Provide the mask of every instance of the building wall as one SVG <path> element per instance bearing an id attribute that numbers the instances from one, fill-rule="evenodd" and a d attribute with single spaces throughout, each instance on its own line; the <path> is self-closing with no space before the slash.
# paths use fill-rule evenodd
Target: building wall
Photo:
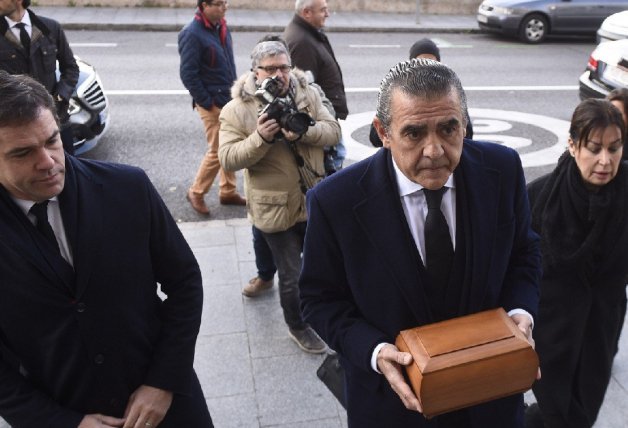
<path id="1" fill-rule="evenodd" d="M 418 5 L 420 9 L 419 12 L 426 14 L 474 14 L 482 0 L 345 0 L 328 0 L 328 4 L 331 10 L 346 12 L 355 11 L 382 12 L 415 13 Z M 196 7 L 196 0 L 55 0 L 32 0 L 32 5 L 49 6 L 66 6 L 87 7 L 91 6 L 106 7 Z M 229 0 L 229 7 L 241 9 L 257 9 L 292 10 L 294 6 L 294 0 Z"/>

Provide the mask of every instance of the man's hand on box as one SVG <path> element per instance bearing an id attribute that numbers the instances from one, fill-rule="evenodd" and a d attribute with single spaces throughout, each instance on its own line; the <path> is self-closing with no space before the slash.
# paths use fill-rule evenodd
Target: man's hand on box
<path id="1" fill-rule="evenodd" d="M 377 367 L 383 374 L 393 390 L 400 398 L 407 409 L 416 411 L 422 413 L 422 408 L 418 399 L 406 381 L 403 375 L 402 366 L 407 366 L 411 364 L 413 360 L 411 354 L 404 352 L 400 352 L 397 347 L 391 344 L 386 344 L 380 350 L 377 356 Z"/>

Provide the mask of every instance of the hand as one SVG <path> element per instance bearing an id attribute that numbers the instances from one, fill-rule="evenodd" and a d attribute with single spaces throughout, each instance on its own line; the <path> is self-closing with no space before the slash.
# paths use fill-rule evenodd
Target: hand
<path id="1" fill-rule="evenodd" d="M 391 387 L 400 398 L 407 409 L 416 411 L 422 413 L 422 407 L 418 399 L 413 392 L 411 388 L 405 381 L 402 371 L 401 365 L 406 366 L 412 364 L 412 358 L 411 354 L 404 352 L 400 352 L 397 347 L 391 344 L 386 344 L 380 350 L 377 356 L 377 366 L 389 383 Z"/>
<path id="2" fill-rule="evenodd" d="M 268 119 L 268 113 L 264 113 L 260 115 L 257 121 L 257 131 L 263 139 L 267 141 L 272 142 L 275 135 L 280 129 L 279 125 L 275 119 Z"/>
<path id="3" fill-rule="evenodd" d="M 79 428 L 99 428 L 122 427 L 125 421 L 125 419 L 116 418 L 99 414 L 92 414 L 84 416 L 84 417 L 78 427 Z"/>
<path id="4" fill-rule="evenodd" d="M 142 385 L 131 395 L 125 411 L 125 416 L 126 422 L 123 427 L 126 428 L 156 428 L 165 416 L 172 402 L 173 396 L 172 392 L 145 385 Z"/>
<path id="5" fill-rule="evenodd" d="M 532 335 L 532 321 L 530 317 L 524 314 L 513 314 L 511 317 L 517 326 L 523 333 L 526 337 L 526 338 L 533 348 L 535 348 L 535 342 Z M 541 379 L 541 371 L 539 366 L 537 373 L 536 379 L 539 380 Z"/>
<path id="6" fill-rule="evenodd" d="M 284 136 L 285 140 L 290 141 L 294 141 L 300 139 L 301 135 L 283 128 L 281 128 L 281 130 Z"/>

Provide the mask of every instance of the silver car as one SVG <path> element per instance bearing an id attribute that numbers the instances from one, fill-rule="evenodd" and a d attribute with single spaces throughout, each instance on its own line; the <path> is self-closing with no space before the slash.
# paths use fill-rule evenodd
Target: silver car
<path id="1" fill-rule="evenodd" d="M 88 151 L 97 145 L 98 141 L 105 133 L 109 125 L 109 110 L 108 101 L 103 90 L 102 82 L 94 67 L 75 55 L 76 62 L 79 67 L 79 78 L 68 107 L 69 123 L 73 133 L 75 155 L 79 155 Z M 57 80 L 60 74 L 57 68 Z"/>
<path id="2" fill-rule="evenodd" d="M 603 0 L 599 1 L 587 0 L 537 0 L 533 1 L 511 0 L 485 0 L 478 7 L 477 20 L 480 28 L 487 31 L 500 33 L 511 36 L 515 36 L 527 43 L 541 43 L 549 34 L 594 35 L 604 19 L 612 14 L 628 9 L 628 0 Z"/>

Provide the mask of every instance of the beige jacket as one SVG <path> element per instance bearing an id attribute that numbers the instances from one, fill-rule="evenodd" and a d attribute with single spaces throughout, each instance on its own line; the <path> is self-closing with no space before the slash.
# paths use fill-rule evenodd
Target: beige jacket
<path id="1" fill-rule="evenodd" d="M 301 190 L 299 174 L 294 156 L 288 145 L 281 140 L 272 144 L 266 143 L 256 131 L 258 115 L 263 106 L 260 100 L 254 96 L 256 89 L 254 72 L 250 72 L 238 79 L 232 88 L 232 101 L 225 105 L 220 114 L 219 158 L 222 168 L 229 171 L 244 169 L 245 187 L 247 202 L 248 217 L 252 224 L 264 232 L 270 233 L 284 231 L 291 227 L 296 223 L 307 220 L 305 197 Z M 300 70 L 294 70 L 291 74 L 291 79 L 296 89 L 294 98 L 299 111 L 307 113 L 317 121 L 296 144 L 299 153 L 319 174 L 324 175 L 323 154 L 323 147 L 337 144 L 341 135 L 340 125 L 323 105 L 320 96 L 316 90 L 308 85 L 305 75 Z"/>

